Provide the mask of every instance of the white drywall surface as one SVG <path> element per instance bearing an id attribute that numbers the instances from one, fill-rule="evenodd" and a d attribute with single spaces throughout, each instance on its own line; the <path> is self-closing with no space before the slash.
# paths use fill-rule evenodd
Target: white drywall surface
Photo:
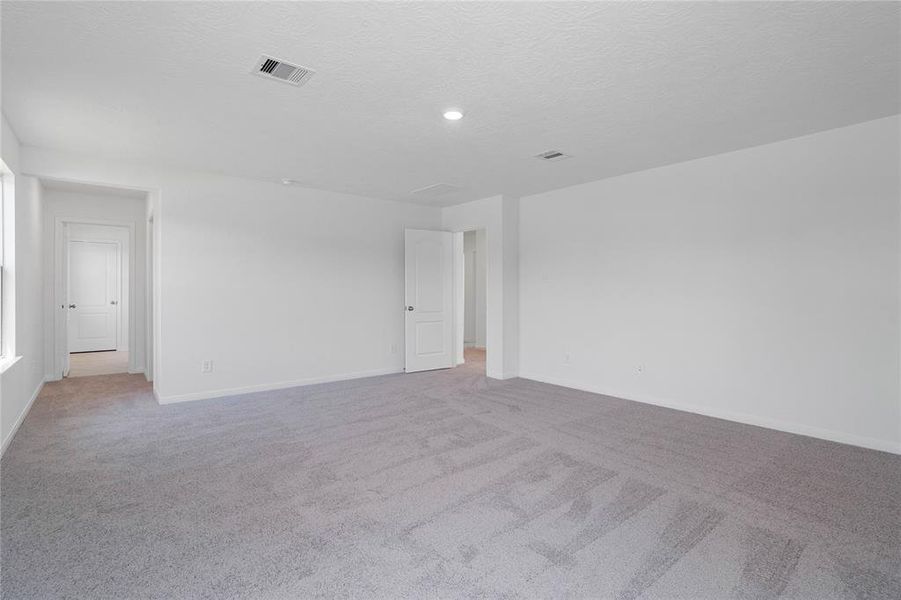
<path id="1" fill-rule="evenodd" d="M 899 135 L 901 124 L 896 116 L 772 144 L 521 198 L 521 374 L 525 377 L 886 450 L 901 451 L 901 402 L 899 398 L 899 204 Z"/>

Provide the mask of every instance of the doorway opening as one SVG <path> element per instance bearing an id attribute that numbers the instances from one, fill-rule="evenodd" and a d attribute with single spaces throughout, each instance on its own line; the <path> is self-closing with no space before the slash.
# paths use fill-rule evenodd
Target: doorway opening
<path id="1" fill-rule="evenodd" d="M 143 373 L 149 381 L 152 377 L 146 357 L 152 349 L 149 336 L 150 248 L 147 236 L 150 211 L 149 196 L 146 191 L 69 181 L 42 179 L 42 200 L 45 217 L 45 254 L 46 258 L 45 285 L 49 292 L 45 303 L 46 363 L 45 381 L 54 381 L 62 378 L 125 373 L 134 374 Z"/>
<path id="2" fill-rule="evenodd" d="M 489 356 L 488 339 L 488 249 L 486 229 L 478 229 L 455 231 L 404 229 L 405 258 L 404 275 L 404 371 L 408 373 L 421 371 L 461 367 L 481 375 L 488 375 Z"/>
<path id="3" fill-rule="evenodd" d="M 463 364 L 468 369 L 476 370 L 484 374 L 486 366 L 486 350 L 487 296 L 486 292 L 487 274 L 486 233 L 484 229 L 463 232 Z"/>
<path id="4" fill-rule="evenodd" d="M 128 373 L 129 357 L 129 279 L 130 233 L 128 227 L 70 222 L 64 224 L 67 263 L 65 289 L 67 312 L 66 330 L 69 366 L 67 376 L 72 377 L 121 373 Z"/>

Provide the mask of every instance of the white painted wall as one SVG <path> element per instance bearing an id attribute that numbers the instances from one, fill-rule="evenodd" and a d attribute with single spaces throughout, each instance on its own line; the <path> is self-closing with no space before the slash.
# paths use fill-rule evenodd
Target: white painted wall
<path id="1" fill-rule="evenodd" d="M 454 330 L 454 366 L 465 363 L 464 350 L 464 325 L 465 317 L 464 313 L 465 297 L 464 264 L 465 260 L 464 245 L 464 232 L 453 232 L 453 248 L 454 256 L 453 260 Z"/>
<path id="2" fill-rule="evenodd" d="M 225 176 L 166 169 L 22 148 L 28 172 L 57 178 L 144 188 L 152 191 L 156 293 L 153 320 L 157 374 L 154 391 L 166 402 L 402 370 L 403 228 L 485 229 L 488 376 L 523 376 L 869 446 L 899 448 L 899 331 L 899 246 L 898 117 L 892 118 L 524 198 L 498 196 L 439 210 Z M 214 360 L 214 373 L 200 374 L 200 361 Z"/>
<path id="3" fill-rule="evenodd" d="M 464 331 L 464 342 L 468 345 L 474 345 L 476 340 L 476 313 L 475 309 L 476 295 L 476 262 L 475 239 L 475 231 L 464 232 Z"/>
<path id="4" fill-rule="evenodd" d="M 482 229 L 464 232 L 465 298 L 464 321 L 464 331 L 465 343 L 470 346 L 484 348 L 486 331 L 486 288 L 485 231 Z"/>
<path id="5" fill-rule="evenodd" d="M 505 378 L 518 377 L 520 372 L 520 339 L 519 335 L 520 327 L 519 297 L 520 293 L 519 233 L 520 229 L 520 202 L 518 198 L 503 196 L 502 201 L 502 234 L 503 308 L 504 347 L 503 366 Z"/>
<path id="6" fill-rule="evenodd" d="M 55 232 L 56 224 L 59 219 L 68 219 L 89 221 L 107 221 L 132 225 L 134 229 L 134 257 L 129 257 L 133 294 L 130 305 L 131 311 L 126 322 L 134 333 L 133 356 L 129 356 L 129 370 L 136 373 L 145 371 L 146 341 L 147 266 L 146 249 L 146 209 L 147 200 L 124 195 L 71 192 L 49 188 L 44 190 L 44 285 L 48 291 L 44 299 L 44 351 L 45 377 L 48 381 L 60 379 L 63 367 L 55 359 L 55 342 L 63 343 L 64 339 L 54 340 L 54 321 L 59 318 L 59 323 L 65 323 L 65 298 L 56 298 L 54 286 L 54 258 L 58 250 Z M 61 345 L 58 353 L 65 355 Z"/>
<path id="7" fill-rule="evenodd" d="M 11 354 L 20 358 L 0 374 L 0 436 L 4 452 L 42 386 L 44 369 L 42 352 L 43 326 L 41 310 L 43 291 L 42 266 L 42 211 L 40 182 L 24 174 L 21 168 L 19 142 L 4 116 L 0 116 L 0 156 L 13 173 L 15 186 L 14 196 L 15 200 L 12 216 L 15 235 L 4 239 L 4 243 L 9 242 L 7 258 L 13 260 L 7 273 L 6 283 L 15 294 L 15 313 L 10 312 L 14 319 L 14 347 Z"/>
<path id="8" fill-rule="evenodd" d="M 153 376 L 154 353 L 153 346 L 153 341 L 155 334 L 153 318 L 154 310 L 153 302 L 154 278 L 154 254 L 153 250 L 154 238 L 153 210 L 155 198 L 155 194 L 149 194 L 147 200 L 145 224 L 146 222 L 145 269 L 147 276 L 145 285 L 147 289 L 145 296 L 145 377 L 152 382 Z"/>
<path id="9" fill-rule="evenodd" d="M 440 227 L 439 209 L 212 174 L 193 172 L 85 157 L 25 147 L 22 157 L 30 172 L 59 179 L 150 189 L 153 204 L 156 295 L 154 299 L 154 389 L 161 401 L 169 402 L 403 370 L 403 229 Z M 200 373 L 201 361 L 213 360 L 213 373 Z"/>
<path id="10" fill-rule="evenodd" d="M 899 164 L 899 117 L 895 116 L 800 138 L 521 198 L 521 365 L 523 377 L 901 453 L 899 262 Z"/>

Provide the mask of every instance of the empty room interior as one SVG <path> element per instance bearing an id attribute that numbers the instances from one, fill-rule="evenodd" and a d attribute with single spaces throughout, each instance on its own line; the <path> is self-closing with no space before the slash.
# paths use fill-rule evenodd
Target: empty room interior
<path id="1" fill-rule="evenodd" d="M 5 599 L 577 598 L 582 599 L 899 599 L 901 588 L 901 2 L 122 2 L 1 0 L 0 5 L 0 436 L 0 596 Z"/>

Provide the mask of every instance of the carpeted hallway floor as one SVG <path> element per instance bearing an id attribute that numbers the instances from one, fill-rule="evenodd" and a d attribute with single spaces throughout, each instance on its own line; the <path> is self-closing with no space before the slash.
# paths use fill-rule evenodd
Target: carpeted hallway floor
<path id="1" fill-rule="evenodd" d="M 2 598 L 218 599 L 375 598 L 901 598 L 901 457 L 521 380 L 485 380 L 477 363 L 449 371 L 391 376 L 159 407 L 140 374 L 84 377 L 47 385 L 2 461 Z"/>

